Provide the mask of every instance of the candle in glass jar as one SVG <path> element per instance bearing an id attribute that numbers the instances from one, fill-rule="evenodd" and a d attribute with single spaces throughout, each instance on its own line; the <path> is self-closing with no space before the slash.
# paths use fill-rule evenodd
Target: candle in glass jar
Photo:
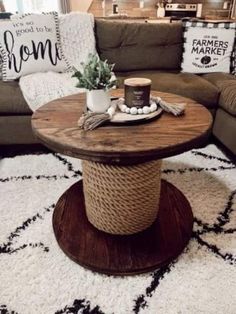
<path id="1" fill-rule="evenodd" d="M 145 106 L 149 106 L 150 102 L 150 100 L 151 80 L 146 78 L 129 78 L 124 81 L 125 91 L 125 103 L 127 107 L 132 107 L 141 108 Z"/>

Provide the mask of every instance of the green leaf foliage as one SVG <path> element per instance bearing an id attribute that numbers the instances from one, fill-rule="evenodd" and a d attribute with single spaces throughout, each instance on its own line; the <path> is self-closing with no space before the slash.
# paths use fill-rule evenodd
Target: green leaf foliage
<path id="1" fill-rule="evenodd" d="M 88 62 L 86 63 L 87 64 L 81 63 L 83 69 L 82 72 L 77 70 L 78 69 L 74 69 L 75 71 L 72 77 L 76 77 L 78 80 L 76 87 L 80 88 L 84 88 L 88 90 L 95 90 L 102 89 L 107 90 L 115 86 L 116 86 L 116 80 L 115 76 L 113 72 L 114 64 L 108 64 L 107 60 L 104 61 L 100 60 L 99 56 L 95 54 L 94 56 L 90 54 L 88 58 Z"/>

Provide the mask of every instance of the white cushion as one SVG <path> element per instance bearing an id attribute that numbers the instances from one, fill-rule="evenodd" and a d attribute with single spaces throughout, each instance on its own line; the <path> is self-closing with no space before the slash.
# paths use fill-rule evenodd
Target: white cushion
<path id="1" fill-rule="evenodd" d="M 56 12 L 49 12 L 51 13 L 39 14 L 33 14 L 12 16 L 11 21 L 3 22 L 1 23 L 0 32 L 0 45 L 3 62 L 2 71 L 3 80 L 13 80 L 25 75 L 36 72 L 44 72 L 49 71 L 62 72 L 67 69 L 66 61 L 62 53 L 60 45 L 60 40 L 58 22 L 58 16 Z"/>
<path id="2" fill-rule="evenodd" d="M 234 48 L 235 35 L 236 23 L 229 23 L 189 22 L 185 22 L 184 41 L 184 48 L 182 66 L 182 72 L 199 73 L 222 72 L 230 73 L 231 68 L 231 60 Z"/>
<path id="3" fill-rule="evenodd" d="M 1 54 L 0 57 L 0 79 L 2 79 L 2 66 L 3 66 Z"/>

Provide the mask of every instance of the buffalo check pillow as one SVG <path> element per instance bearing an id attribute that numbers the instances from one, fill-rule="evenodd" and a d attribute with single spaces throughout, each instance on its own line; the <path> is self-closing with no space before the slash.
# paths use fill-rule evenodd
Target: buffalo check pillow
<path id="1" fill-rule="evenodd" d="M 226 22 L 218 22 L 214 23 L 210 22 L 190 21 L 184 22 L 184 47 L 182 65 L 182 72 L 199 73 L 221 72 L 230 73 L 235 73 L 235 47 L 236 27 L 236 23 Z"/>
<path id="2" fill-rule="evenodd" d="M 51 71 L 62 72 L 67 69 L 66 61 L 61 50 L 60 41 L 58 21 L 58 16 L 56 12 L 50 12 L 43 14 L 31 14 L 12 16 L 10 21 L 1 22 L 0 33 L 0 52 L 2 60 L 2 77 L 4 81 L 13 80 L 30 73 Z"/>

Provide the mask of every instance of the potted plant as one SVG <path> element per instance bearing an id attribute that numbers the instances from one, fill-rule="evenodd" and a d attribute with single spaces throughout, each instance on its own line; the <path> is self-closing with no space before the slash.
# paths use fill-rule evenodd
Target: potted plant
<path id="1" fill-rule="evenodd" d="M 98 113 L 103 113 L 109 108 L 110 104 L 110 95 L 109 93 L 110 89 L 116 86 L 116 80 L 115 76 L 113 72 L 114 65 L 108 64 L 107 60 L 103 61 L 99 59 L 98 55 L 91 55 L 90 53 L 87 63 L 81 63 L 82 67 L 82 71 L 75 69 L 75 72 L 72 77 L 76 77 L 78 80 L 76 87 L 81 88 L 85 88 L 87 91 L 87 106 L 90 111 Z"/>

